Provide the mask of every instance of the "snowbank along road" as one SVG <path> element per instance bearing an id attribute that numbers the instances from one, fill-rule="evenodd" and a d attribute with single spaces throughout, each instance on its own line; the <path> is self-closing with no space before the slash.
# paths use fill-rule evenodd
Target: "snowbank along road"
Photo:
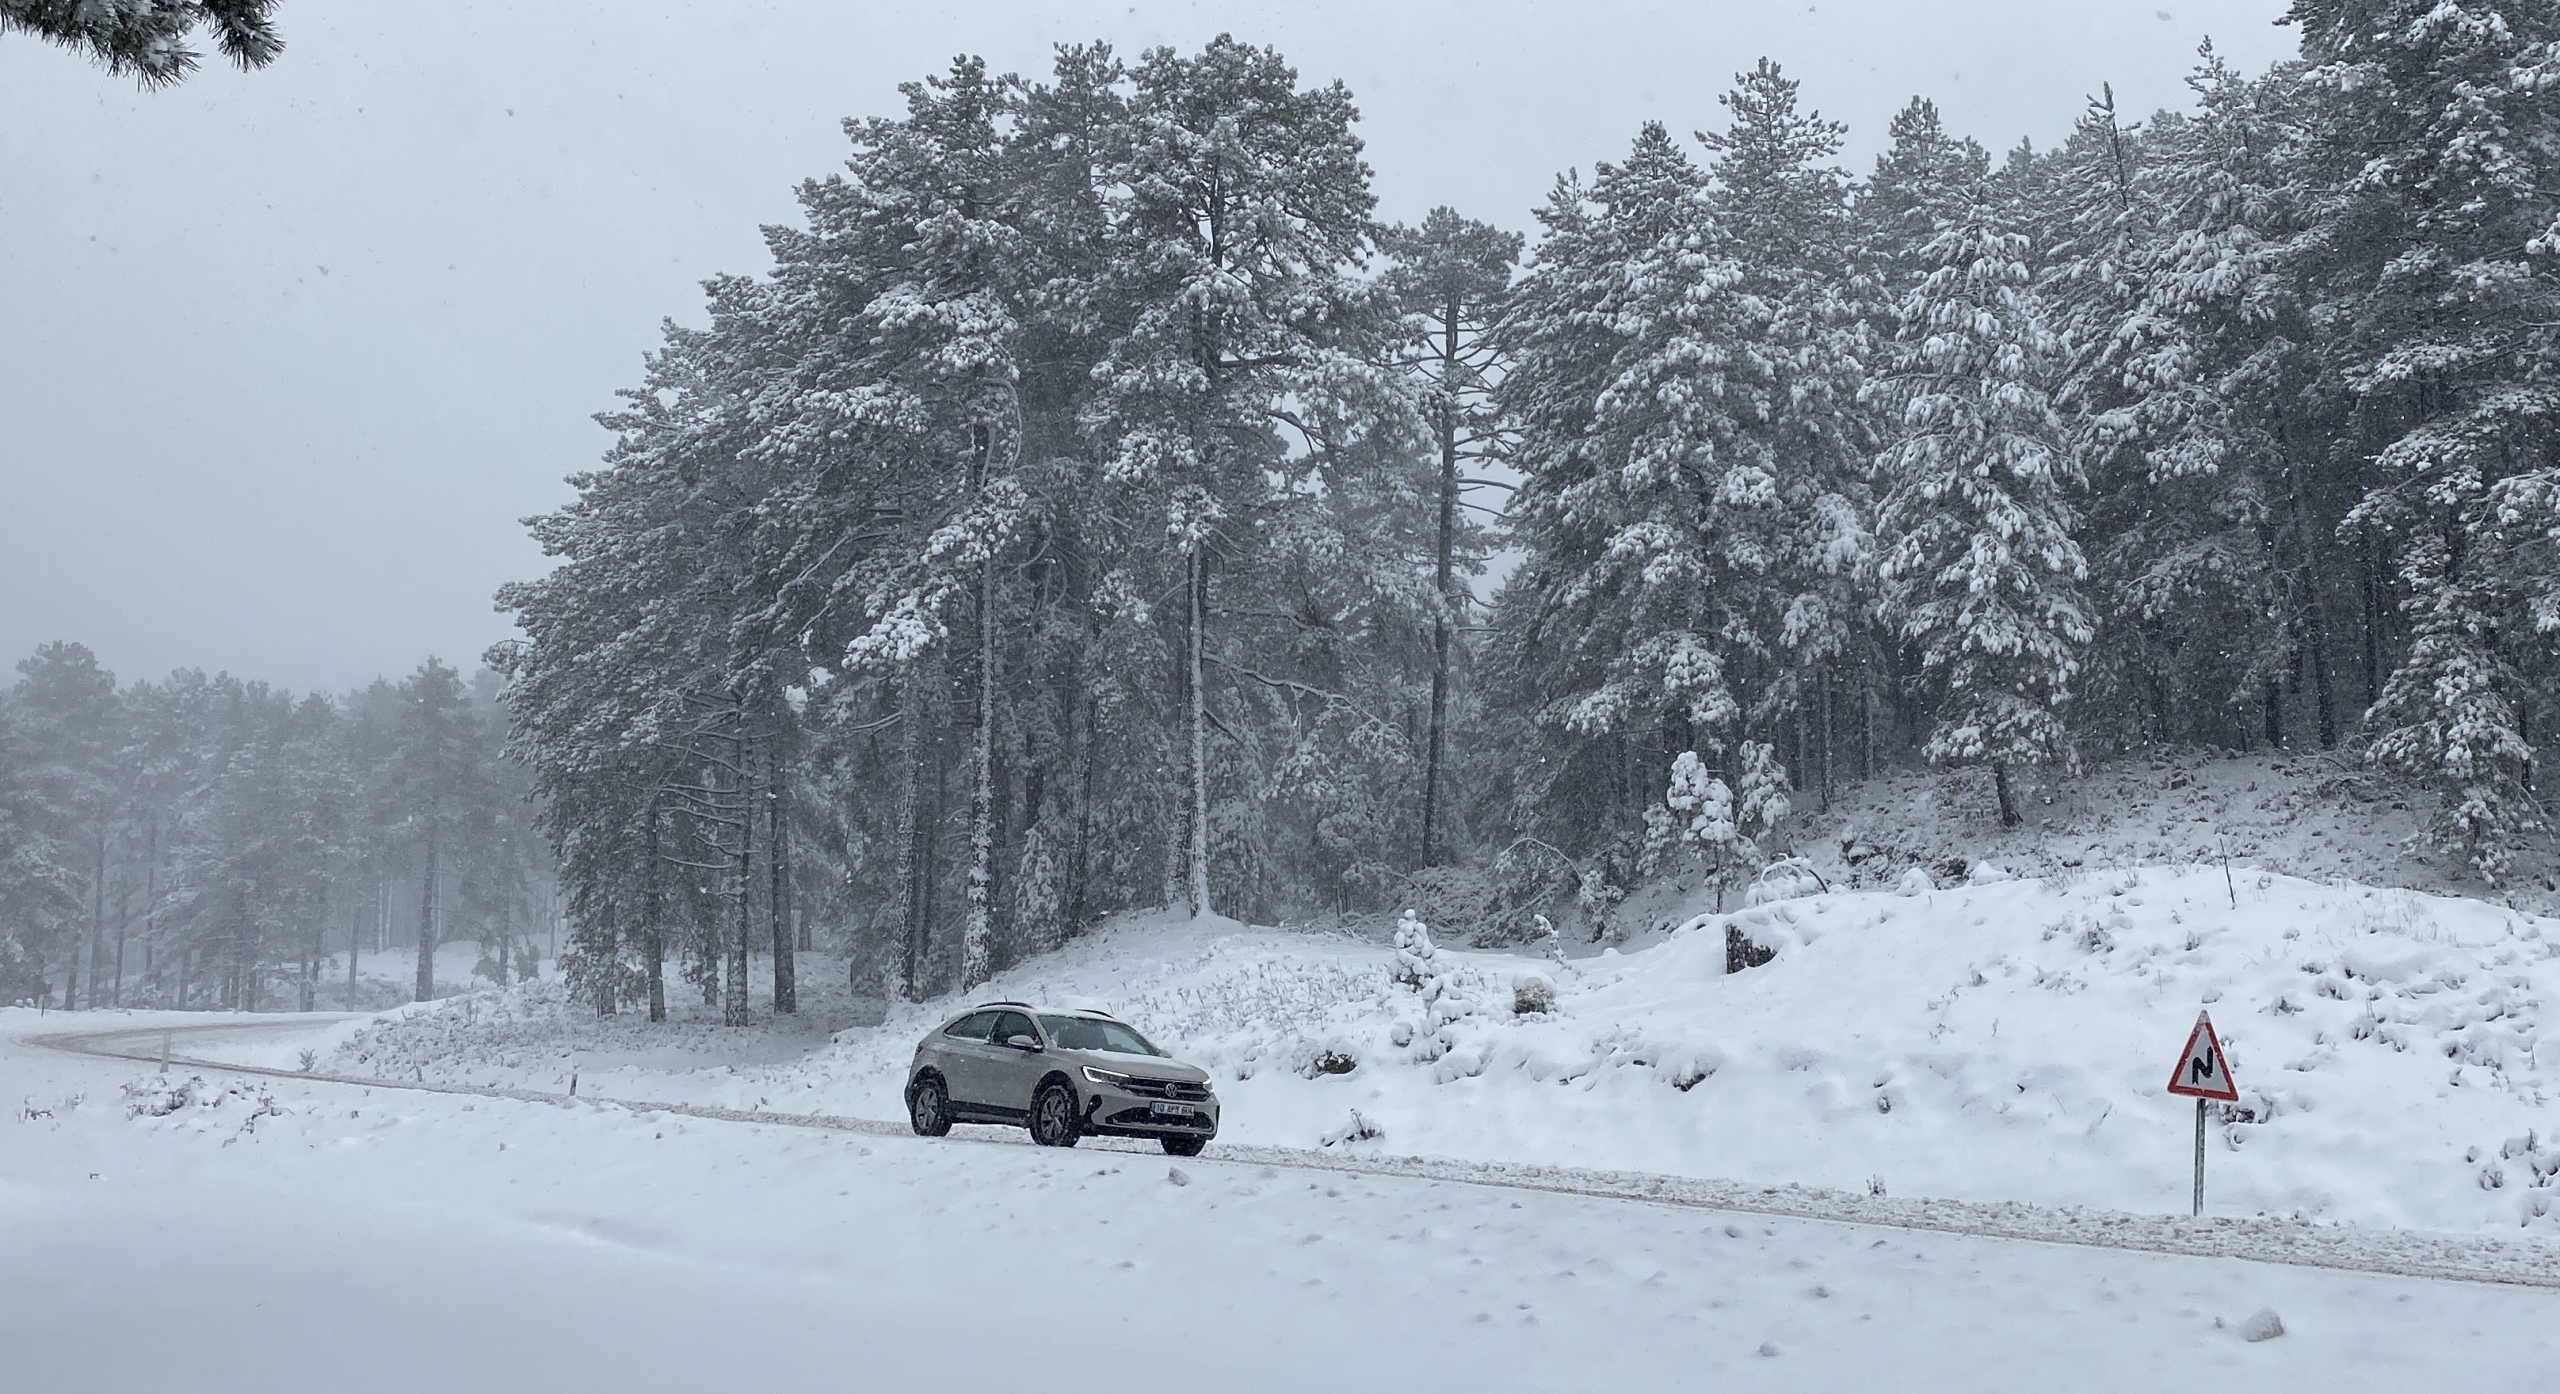
<path id="1" fill-rule="evenodd" d="M 1717 1179 L 1463 1159 L 1340 1153 L 1262 1145 L 1221 1143 L 1206 1154 L 1215 1160 L 1327 1172 L 1398 1177 L 1990 1238 L 2252 1261 L 2468 1282 L 2560 1288 L 2560 1249 L 2537 1242 L 2375 1230 L 2261 1218 L 2155 1216 L 2001 1203 L 1864 1195 L 1796 1185 L 1767 1186 Z M 365 1088 L 388 1088 L 555 1104 L 611 1105 L 644 1115 L 659 1114 L 880 1136 L 906 1135 L 906 1124 L 826 1114 L 796 1114 L 695 1104 L 569 1096 L 561 1092 L 453 1083 L 369 1079 L 222 1061 L 176 1049 L 187 1044 L 304 1032 L 345 1018 L 327 1017 L 49 1033 L 27 1037 L 28 1044 L 97 1057 Z M 953 1137 L 984 1142 L 1025 1143 L 1013 1130 L 963 1128 Z M 1143 1145 L 1094 1138 L 1084 1146 L 1110 1152 L 1154 1152 Z"/>
<path id="2" fill-rule="evenodd" d="M 524 1100 L 193 1066 L 158 1072 L 159 1019 L 133 1017 L 110 1045 L 155 1063 L 29 1046 L 62 1022 L 0 1012 L 0 1077 L 17 1107 L 0 1121 L 0 1320 L 12 1378 L 36 1389 L 279 1394 L 588 1388 L 925 1388 L 950 1381 L 958 1349 L 986 1368 L 1035 1371 L 1044 1390 L 1127 1389 L 1132 1374 L 1072 1358 L 1089 1349 L 1163 1351 L 1210 1389 L 1256 1391 L 1926 1388 L 2147 1393 L 2173 1381 L 2274 1389 L 2532 1388 L 2560 1359 L 2560 1297 L 2548 1291 L 1760 1216 L 1553 1193 L 1540 1185 L 1642 1192 L 1649 1178 L 1469 1171 L 1453 1186 L 1419 1163 L 1293 1171 L 1249 1148 L 1188 1162 L 1106 1149 L 1053 1150 L 723 1122 L 590 1101 Z M 260 1024 L 170 1037 L 171 1055 L 307 1049 Z M 1664 1200 L 1713 1201 L 1666 1178 Z"/>

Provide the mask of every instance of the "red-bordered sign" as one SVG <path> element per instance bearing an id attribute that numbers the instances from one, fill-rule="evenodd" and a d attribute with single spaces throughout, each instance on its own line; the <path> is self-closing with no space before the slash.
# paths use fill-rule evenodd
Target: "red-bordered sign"
<path id="1" fill-rule="evenodd" d="M 2166 1089 L 2173 1094 L 2230 1102 L 2239 1098 L 2225 1054 L 2207 1014 L 2201 1011 Z"/>

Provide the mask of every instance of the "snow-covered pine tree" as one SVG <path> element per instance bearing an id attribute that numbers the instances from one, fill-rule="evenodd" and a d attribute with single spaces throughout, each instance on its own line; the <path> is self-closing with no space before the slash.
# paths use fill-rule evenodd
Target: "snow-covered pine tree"
<path id="1" fill-rule="evenodd" d="M 196 69 L 201 55 L 187 45 L 198 30 L 209 32 L 218 51 L 244 71 L 264 67 L 280 55 L 284 45 L 272 19 L 277 0 L 21 0 L 0 0 L 0 33 L 25 32 L 73 48 L 117 75 L 132 74 L 147 88 L 179 82 Z"/>
<path id="2" fill-rule="evenodd" d="M 42 755 L 11 693 L 0 691 L 0 1003 L 17 1006 L 50 998 L 45 966 L 76 933 L 80 916 L 81 880 Z"/>
<path id="3" fill-rule="evenodd" d="M 1979 193 L 1955 210 L 1923 251 L 1929 272 L 1898 312 L 1893 372 L 1880 393 L 1898 414 L 1892 442 L 1878 458 L 1880 574 L 1886 615 L 1918 657 L 1940 700 L 1926 752 L 1933 761 L 1989 764 L 1994 776 L 2002 822 L 2020 821 L 2008 773 L 2014 764 L 2060 759 L 2068 733 L 2061 716 L 2091 632 L 2079 591 L 2086 567 L 2072 531 L 2069 494 L 2079 481 L 2044 384 L 2055 350 L 2029 279 L 2027 238 L 2009 228 L 1988 196 Z"/>
<path id="4" fill-rule="evenodd" d="M 2356 529 L 2385 541 L 2395 555 L 2410 643 L 2368 718 L 2374 759 L 2432 783 L 2443 797 L 2435 835 L 2490 877 L 2501 872 L 2515 838 L 2545 821 L 2527 780 L 2534 713 L 2548 730 L 2553 687 L 2527 678 L 2526 662 L 2549 671 L 2539 638 L 2551 588 L 2547 568 L 2555 458 L 2560 456 L 2560 396 L 2550 368 L 2560 352 L 2560 279 L 2553 236 L 2560 206 L 2560 10 L 2468 0 L 2296 0 L 2286 19 L 2302 29 L 2305 89 L 2321 95 L 2308 114 L 2309 183 L 2318 190 L 2327 368 L 2381 438 L 2370 457 L 2377 479 L 2351 518 Z"/>
<path id="5" fill-rule="evenodd" d="M 1481 531 L 1468 525 L 1461 512 L 1467 493 L 1492 482 L 1461 473 L 1497 455 L 1505 436 L 1492 394 L 1503 373 L 1505 354 L 1491 330 L 1500 313 L 1522 245 L 1522 237 L 1439 207 L 1418 227 L 1394 227 L 1382 241 L 1393 262 L 1386 283 L 1411 333 L 1398 361 L 1418 377 L 1422 412 L 1437 448 L 1436 515 L 1432 553 L 1434 610 L 1431 693 L 1423 777 L 1420 860 L 1426 866 L 1438 863 L 1444 826 L 1442 793 L 1453 649 L 1469 607 L 1469 591 L 1458 583 L 1462 567 L 1469 575 L 1481 567 Z"/>
<path id="6" fill-rule="evenodd" d="M 2129 444 L 2140 456 L 2107 481 L 2105 570 L 2118 587 L 2110 597 L 2113 629 L 2173 669 L 2126 694 L 2144 702 L 2142 686 L 2194 698 L 2219 691 L 2236 710 L 2226 740 L 2287 742 L 2285 690 L 2309 688 L 2315 738 L 2334 746 L 2341 730 L 2331 639 L 2343 589 L 2327 559 L 2351 495 L 2328 480 L 2328 442 L 2347 427 L 2336 415 L 2341 396 L 2318 385 L 2316 302 L 2307 280 L 2323 240 L 2309 223 L 2295 116 L 2308 99 L 2288 69 L 2251 82 L 2207 50 L 2191 84 L 2198 101 L 2192 114 L 2163 123 L 2151 140 L 2140 182 L 2153 232 L 2123 263 L 2131 300 L 2093 368 L 2091 444 Z M 2192 712 L 2187 729 L 2211 734 L 2210 712 Z M 2173 712 L 2153 714 L 2165 729 Z"/>
<path id="7" fill-rule="evenodd" d="M 755 410 L 763 422 L 751 456 L 777 476 L 768 488 L 787 499 L 759 584 L 774 593 L 771 648 L 822 674 L 820 716 L 864 729 L 900 726 L 893 930 L 904 991 L 921 994 L 940 861 L 923 785 L 940 792 L 938 717 L 946 702 L 965 711 L 968 815 L 958 972 L 965 983 L 979 983 L 993 969 L 1002 897 L 996 749 L 1010 691 L 1000 664 L 1013 578 L 1003 559 L 1030 506 L 1018 474 L 1027 428 L 1018 358 L 1022 297 L 1040 291 L 1020 226 L 1022 180 L 1003 129 L 1020 107 L 1019 85 L 964 57 L 944 75 L 905 87 L 906 116 L 856 123 L 847 174 L 803 186 L 808 229 L 774 233 L 777 268 L 750 336 L 771 370 L 758 374 Z"/>
<path id="8" fill-rule="evenodd" d="M 1153 49 L 1132 70 L 1125 125 L 1110 144 L 1108 177 L 1116 192 L 1096 303 L 1107 305 L 1113 335 L 1093 372 L 1097 391 L 1087 422 L 1111 477 L 1133 502 L 1123 510 L 1134 583 L 1172 591 L 1179 707 L 1179 814 L 1169 839 L 1168 886 L 1197 914 L 1211 914 L 1211 751 L 1213 571 L 1252 576 L 1251 556 L 1268 515 L 1307 476 L 1281 433 L 1332 415 L 1344 399 L 1392 394 L 1361 331 L 1374 324 L 1371 293 L 1349 273 L 1370 251 L 1372 197 L 1348 91 L 1339 85 L 1303 89 L 1281 55 L 1221 36 L 1194 57 Z"/>
<path id="9" fill-rule="evenodd" d="M 1768 381 L 1768 365 L 1738 350 L 1751 336 L 1741 274 L 1713 218 L 1704 175 L 1658 123 L 1643 128 L 1624 162 L 1598 164 L 1591 184 L 1562 179 L 1539 217 L 1545 229 L 1505 325 L 1516 363 L 1501 390 L 1520 437 L 1512 461 L 1523 475 L 1511 518 L 1524 558 L 1497 602 L 1504 695 L 1532 721 L 1541 756 L 1513 792 L 1514 803 L 1549 840 L 1588 846 L 1597 837 L 1631 838 L 1674 752 L 1745 730 L 1774 666 L 1772 653 L 1788 593 L 1769 576 L 1782 499 L 1762 456 L 1739 445 Z"/>
<path id="10" fill-rule="evenodd" d="M 1865 323 L 1854 268 L 1849 176 L 1834 164 L 1847 128 L 1799 108 L 1799 85 L 1765 58 L 1718 98 L 1731 117 L 1727 129 L 1698 136 L 1710 151 L 1710 204 L 1742 276 L 1736 289 L 1745 307 L 1737 358 L 1766 366 L 1764 379 L 1731 375 L 1749 402 L 1737 446 L 1769 479 L 1778 503 L 1764 537 L 1771 554 L 1765 567 L 1780 610 L 1766 648 L 1770 671 L 1751 723 L 1769 745 L 1791 744 L 1792 777 L 1829 800 L 1842 697 L 1854 690 L 1862 707 L 1884 677 L 1867 595 L 1872 543 L 1868 466 L 1877 438 L 1871 412 L 1859 397 L 1876 341 Z"/>
<path id="11" fill-rule="evenodd" d="M 90 984 L 89 1000 L 95 1005 L 95 949 L 102 923 L 110 847 L 121 808 L 119 767 L 126 763 L 116 680 L 84 645 L 54 641 L 17 665 L 19 677 L 12 694 L 30 764 L 28 775 L 51 811 L 49 834 L 58 848 L 70 855 L 80 882 L 84 924 L 63 930 L 58 941 L 38 940 L 39 961 L 61 966 L 63 1007 L 67 1010 L 79 1007 L 82 983 Z"/>
<path id="12" fill-rule="evenodd" d="M 1931 269 L 1926 249 L 1937 235 L 1939 223 L 1970 200 L 1991 176 L 1990 154 L 1972 138 L 1949 136 L 1934 102 L 1916 96 L 1889 121 L 1887 148 L 1858 192 L 1854 206 L 1861 263 L 1874 284 L 1874 298 L 1867 303 L 1879 333 L 1889 333 L 1901 304 Z"/>
<path id="13" fill-rule="evenodd" d="M 1395 983 L 1420 990 L 1437 977 L 1436 950 L 1426 925 L 1413 910 L 1407 909 L 1400 915 L 1395 931 L 1396 962 L 1390 974 Z"/>

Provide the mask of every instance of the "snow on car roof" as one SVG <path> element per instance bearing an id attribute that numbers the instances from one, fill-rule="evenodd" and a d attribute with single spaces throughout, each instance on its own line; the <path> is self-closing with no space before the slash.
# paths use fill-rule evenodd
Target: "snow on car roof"
<path id="1" fill-rule="evenodd" d="M 1119 1020 L 1109 1012 L 1096 1008 L 1048 1008 L 1017 1000 L 999 1000 L 979 1003 L 967 1010 L 976 1011 L 1003 1008 L 1016 1008 L 1038 1015 L 1052 1015 L 1090 1018 L 1114 1021 Z"/>

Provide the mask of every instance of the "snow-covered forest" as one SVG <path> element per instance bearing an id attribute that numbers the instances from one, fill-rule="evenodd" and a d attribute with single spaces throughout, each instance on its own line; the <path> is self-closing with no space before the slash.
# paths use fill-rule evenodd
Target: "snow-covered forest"
<path id="1" fill-rule="evenodd" d="M 1443 937 L 1522 943 L 1547 919 L 1594 931 L 1646 880 L 1675 871 L 1738 884 L 1787 852 L 1847 783 L 1918 765 L 1982 766 L 2004 823 L 2088 758 L 2154 744 L 2344 750 L 2416 781 L 2434 800 L 2430 837 L 2490 885 L 2544 829 L 2535 776 L 2559 697 L 2560 566 L 2560 16 L 2545 8 L 2299 0 L 2300 60 L 2248 73 L 2201 54 L 2184 109 L 2137 114 L 2099 93 L 2059 148 L 1991 151 L 1912 100 L 1869 171 L 1842 168 L 1843 131 L 1772 61 L 1734 77 L 1694 136 L 1656 123 L 1561 179 L 1528 228 L 1491 209 L 1381 222 L 1350 92 L 1245 41 L 1130 56 L 1087 45 L 1020 79 L 967 59 L 906 89 L 904 114 L 850 122 L 847 167 L 801 187 L 799 224 L 767 229 L 771 272 L 714 280 L 697 322 L 670 325 L 570 505 L 531 524 L 557 567 L 500 594 L 521 625 L 476 694 L 444 666 L 334 702 L 192 675 L 118 690 L 68 648 L 38 654 L 0 712 L 7 993 L 248 1004 L 314 980 L 328 945 L 405 934 L 514 943 L 559 886 L 573 987 L 597 1009 L 663 1015 L 670 970 L 737 1020 L 793 1006 L 795 952 L 825 947 L 856 981 L 915 998 L 977 983 L 1121 910 L 1162 905 L 1265 922 L 1418 909 Z M 146 966 L 113 958 L 142 923 Z"/>
<path id="2" fill-rule="evenodd" d="M 476 941 L 482 975 L 498 983 L 533 972 L 551 925 L 550 860 L 533 823 L 524 773 L 501 758 L 505 726 L 489 681 L 473 684 L 432 659 L 406 678 L 331 698 L 192 670 L 122 686 L 80 645 L 58 642 L 26 659 L 0 708 L 0 1000 L 73 1006 L 261 1010 L 375 1006 L 441 995 L 432 972 L 438 942 Z M 406 948 L 422 969 L 385 982 L 377 955 Z"/>
<path id="3" fill-rule="evenodd" d="M 1189 1378 L 1220 1390 L 2547 1389 L 2560 1359 L 2560 857 L 2543 754 L 2560 743 L 2560 0 L 2246 0 L 2197 18 L 2137 0 L 1697 5 L 1033 0 L 979 7 L 473 5 L 436 17 L 288 0 L 0 0 L 0 129 L 0 228 L 0 733 L 0 1348 L 27 1387 L 228 1391 L 926 1387 L 987 1365 L 1065 1392 Z"/>

